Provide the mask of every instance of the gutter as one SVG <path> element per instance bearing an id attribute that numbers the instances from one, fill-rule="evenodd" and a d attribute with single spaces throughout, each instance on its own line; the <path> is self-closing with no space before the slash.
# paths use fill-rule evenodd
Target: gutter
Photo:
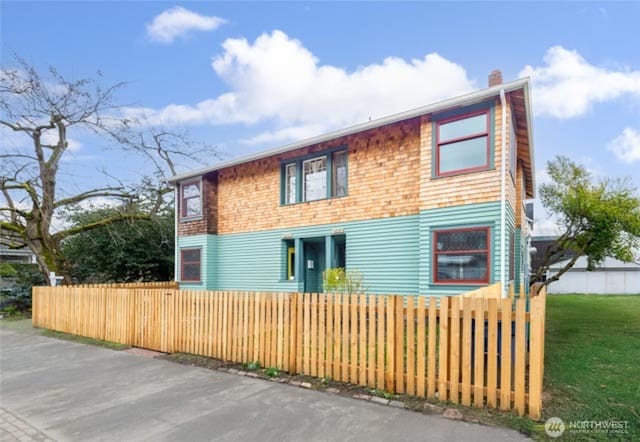
<path id="1" fill-rule="evenodd" d="M 462 107 L 477 103 L 496 96 L 498 93 L 503 94 L 524 88 L 526 99 L 528 95 L 529 78 L 523 78 L 512 82 L 473 92 L 457 97 L 445 100 L 411 110 L 395 114 L 328 133 L 285 145 L 234 159 L 221 162 L 214 165 L 176 175 L 168 179 L 169 184 L 174 184 L 180 181 L 229 167 L 269 157 L 312 145 L 361 132 L 428 114 L 457 107 Z"/>
<path id="2" fill-rule="evenodd" d="M 506 120 L 507 114 L 505 94 L 504 89 L 500 89 L 500 95 L 502 120 L 501 125 L 501 192 L 500 235 L 500 270 L 501 294 L 502 298 L 506 298 L 508 293 L 506 289 L 506 255 L 505 257 L 506 251 Z"/>

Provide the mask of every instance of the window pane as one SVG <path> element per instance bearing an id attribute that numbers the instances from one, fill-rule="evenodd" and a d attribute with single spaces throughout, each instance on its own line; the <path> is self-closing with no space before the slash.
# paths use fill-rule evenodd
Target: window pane
<path id="1" fill-rule="evenodd" d="M 327 194 L 326 189 L 326 157 L 322 157 L 320 158 L 304 161 L 303 166 L 304 201 L 309 201 L 326 198 Z"/>
<path id="2" fill-rule="evenodd" d="M 192 216 L 196 216 L 201 214 L 201 206 L 200 197 L 195 197 L 193 198 L 185 199 L 184 202 L 186 208 L 185 215 L 187 217 Z"/>
<path id="3" fill-rule="evenodd" d="M 450 122 L 439 125 L 439 142 L 442 142 L 453 139 L 481 133 L 487 133 L 487 113 Z"/>
<path id="4" fill-rule="evenodd" d="M 486 280 L 488 267 L 487 262 L 487 253 L 476 253 L 472 254 L 443 254 L 437 256 L 437 281 L 444 281 L 451 280 L 454 281 L 477 281 Z"/>
<path id="5" fill-rule="evenodd" d="M 437 243 L 436 245 L 437 251 L 444 251 L 477 250 L 486 250 L 487 248 L 488 239 L 487 230 L 481 230 L 456 231 L 450 232 L 439 232 L 436 236 Z"/>
<path id="6" fill-rule="evenodd" d="M 200 195 L 200 191 L 199 184 L 197 183 L 190 183 L 192 184 L 185 185 L 183 188 L 183 198 L 187 198 L 199 196 Z"/>
<path id="7" fill-rule="evenodd" d="M 196 264 L 183 264 L 182 269 L 183 269 L 182 274 L 182 280 L 199 281 L 200 279 L 200 264 L 198 263 Z"/>
<path id="8" fill-rule="evenodd" d="M 287 250 L 287 276 L 289 280 L 294 280 L 295 278 L 295 247 L 288 247 Z"/>
<path id="9" fill-rule="evenodd" d="M 191 250 L 183 250 L 182 253 L 182 261 L 185 262 L 200 262 L 200 249 L 193 249 Z"/>
<path id="10" fill-rule="evenodd" d="M 288 204 L 296 202 L 296 167 L 295 163 L 286 165 L 286 174 L 285 181 L 286 191 L 285 202 Z"/>
<path id="11" fill-rule="evenodd" d="M 444 173 L 477 167 L 487 166 L 487 135 L 477 138 L 440 146 L 439 149 L 439 173 Z"/>
<path id="12" fill-rule="evenodd" d="M 346 152 L 337 152 L 333 154 L 333 164 L 332 178 L 333 196 L 345 196 L 347 192 L 347 156 Z"/>

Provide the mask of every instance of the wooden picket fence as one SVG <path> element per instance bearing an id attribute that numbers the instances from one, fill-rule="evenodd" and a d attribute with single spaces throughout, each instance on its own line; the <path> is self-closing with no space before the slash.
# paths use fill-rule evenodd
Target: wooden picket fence
<path id="1" fill-rule="evenodd" d="M 33 326 L 165 352 L 186 352 L 240 363 L 257 362 L 264 367 L 274 367 L 291 373 L 331 379 L 390 392 L 438 399 L 468 406 L 497 408 L 540 419 L 544 356 L 545 290 L 536 288 L 529 298 L 497 298 L 493 291 L 474 296 L 435 297 L 413 296 L 191 291 L 173 289 L 90 287 L 36 287 L 33 291 Z"/>

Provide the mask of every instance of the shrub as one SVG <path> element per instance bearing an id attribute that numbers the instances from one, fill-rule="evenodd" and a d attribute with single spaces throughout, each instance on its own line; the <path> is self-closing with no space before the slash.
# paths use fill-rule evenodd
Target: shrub
<path id="1" fill-rule="evenodd" d="M 15 263 L 10 265 L 15 271 L 14 275 L 10 277 L 2 276 L 10 283 L 2 289 L 3 300 L 0 306 L 4 311 L 22 312 L 26 312 L 30 310 L 32 304 L 31 293 L 32 286 L 44 285 L 47 283 L 36 264 L 23 264 Z"/>
<path id="2" fill-rule="evenodd" d="M 357 270 L 347 270 L 341 267 L 324 270 L 323 275 L 323 285 L 325 292 L 332 293 L 355 294 L 365 293 L 366 289 L 364 285 L 362 274 Z"/>

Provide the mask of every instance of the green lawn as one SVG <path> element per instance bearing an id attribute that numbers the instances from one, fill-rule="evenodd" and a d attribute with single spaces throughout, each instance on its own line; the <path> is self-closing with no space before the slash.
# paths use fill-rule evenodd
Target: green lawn
<path id="1" fill-rule="evenodd" d="M 623 440 L 640 440 L 640 296 L 612 296 L 565 295 L 548 297 L 547 312 L 544 385 L 545 384 L 544 418 L 556 416 L 566 421 L 603 421 L 612 420 L 629 421 L 628 434 L 616 436 Z M 565 434 L 562 439 L 585 439 L 585 434 Z M 589 433 L 586 438 L 605 439 L 604 435 Z"/>

